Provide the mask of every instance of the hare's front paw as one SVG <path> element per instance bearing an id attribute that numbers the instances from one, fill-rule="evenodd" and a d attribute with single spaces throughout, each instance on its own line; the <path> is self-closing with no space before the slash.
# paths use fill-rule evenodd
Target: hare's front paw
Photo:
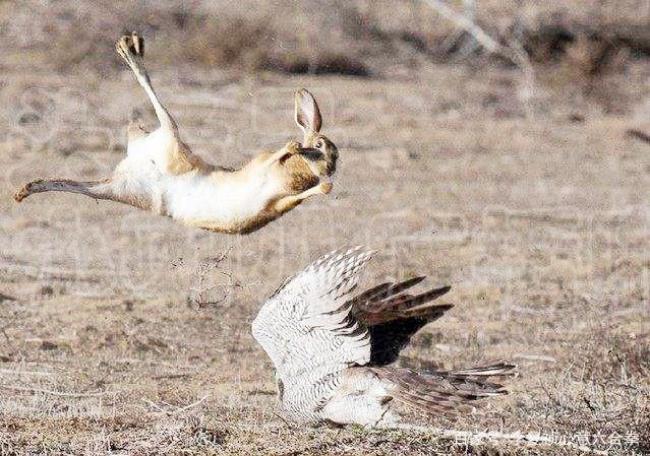
<path id="1" fill-rule="evenodd" d="M 298 141 L 292 140 L 285 145 L 284 149 L 287 153 L 292 155 L 300 153 L 301 149 L 301 145 Z"/>
<path id="2" fill-rule="evenodd" d="M 332 191 L 333 187 L 333 183 L 331 182 L 324 182 L 319 184 L 319 189 L 322 194 L 328 194 Z"/>

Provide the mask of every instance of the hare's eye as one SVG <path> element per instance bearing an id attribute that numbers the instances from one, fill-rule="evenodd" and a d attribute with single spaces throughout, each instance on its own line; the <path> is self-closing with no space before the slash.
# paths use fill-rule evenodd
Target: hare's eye
<path id="1" fill-rule="evenodd" d="M 322 140 L 318 140 L 315 144 L 315 148 L 318 148 L 319 149 L 323 147 L 324 146 L 324 142 Z"/>

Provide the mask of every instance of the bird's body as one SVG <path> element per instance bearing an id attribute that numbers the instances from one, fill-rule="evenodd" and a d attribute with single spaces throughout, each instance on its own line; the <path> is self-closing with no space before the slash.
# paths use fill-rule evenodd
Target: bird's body
<path id="1" fill-rule="evenodd" d="M 424 279 L 420 277 L 395 284 L 383 284 L 354 297 L 350 295 L 357 285 L 359 272 L 370 258 L 370 253 L 351 250 L 326 255 L 283 284 L 264 305 L 253 323 L 253 334 L 275 364 L 281 412 L 291 421 L 316 425 L 324 423 L 390 426 L 400 421 L 400 407 L 406 405 L 422 409 L 430 413 L 445 411 L 475 399 L 506 393 L 500 385 L 485 381 L 490 376 L 508 374 L 513 366 L 501 364 L 454 372 L 442 371 L 419 373 L 391 366 L 410 337 L 428 322 L 436 319 L 453 306 L 446 304 L 433 304 L 429 302 L 449 291 L 448 287 L 434 289 L 418 295 L 401 293 Z"/>

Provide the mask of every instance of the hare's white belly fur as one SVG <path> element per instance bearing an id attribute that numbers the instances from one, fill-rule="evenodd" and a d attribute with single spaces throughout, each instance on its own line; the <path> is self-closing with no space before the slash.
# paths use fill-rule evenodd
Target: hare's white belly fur
<path id="1" fill-rule="evenodd" d="M 128 146 L 127 157 L 118 165 L 114 177 L 120 193 L 139 195 L 150 202 L 151 210 L 178 220 L 190 222 L 199 220 L 219 224 L 235 224 L 252 218 L 264 210 L 271 199 L 281 191 L 277 179 L 271 179 L 267 172 L 217 171 L 207 174 L 197 170 L 179 175 L 171 175 L 165 172 L 169 155 L 167 151 L 173 146 L 167 133 L 159 129 L 146 136 L 130 141 Z"/>
<path id="2" fill-rule="evenodd" d="M 276 184 L 262 175 L 257 178 L 242 179 L 229 173 L 225 173 L 212 177 L 197 174 L 193 172 L 177 177 L 166 177 L 162 180 L 165 191 L 165 198 L 168 215 L 176 219 L 212 221 L 218 223 L 235 223 L 245 221 L 258 215 L 267 205 L 273 196 L 279 194 Z"/>

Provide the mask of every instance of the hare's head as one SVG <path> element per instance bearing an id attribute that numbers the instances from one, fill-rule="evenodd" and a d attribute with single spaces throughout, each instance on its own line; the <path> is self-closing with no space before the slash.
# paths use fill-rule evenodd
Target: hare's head
<path id="1" fill-rule="evenodd" d="M 338 156 L 338 150 L 334 143 L 329 140 L 326 136 L 320 133 L 322 125 L 322 120 L 319 108 L 315 99 L 311 93 L 305 89 L 299 89 L 295 95 L 295 118 L 296 122 L 303 132 L 303 138 L 301 155 L 310 163 L 310 168 L 320 176 L 330 176 L 336 171 L 336 163 Z"/>

